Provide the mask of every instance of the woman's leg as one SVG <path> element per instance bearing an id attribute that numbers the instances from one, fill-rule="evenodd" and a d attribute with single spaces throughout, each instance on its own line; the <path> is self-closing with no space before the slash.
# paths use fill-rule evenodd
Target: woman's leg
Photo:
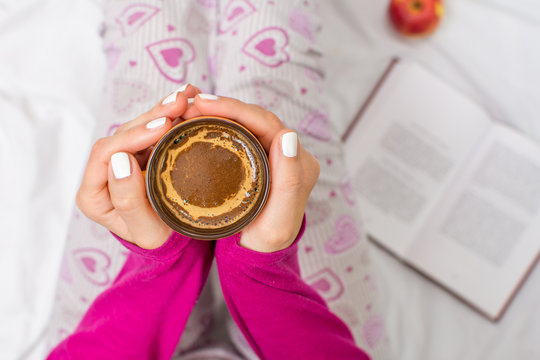
<path id="1" fill-rule="evenodd" d="M 161 98 L 188 82 L 196 84 L 204 91 L 212 91 L 213 86 L 209 66 L 209 35 L 213 28 L 216 9 L 209 1 L 110 1 L 104 3 L 105 19 L 103 28 L 104 50 L 106 54 L 108 68 L 104 91 L 103 114 L 97 121 L 96 138 L 111 135 L 119 124 L 134 118 L 151 107 Z M 112 283 L 125 261 L 127 251 L 103 228 L 88 219 L 75 208 L 69 230 L 60 278 L 57 289 L 57 300 L 48 334 L 48 344 L 52 348 L 74 329 L 93 299 Z M 182 337 L 182 343 L 184 348 L 198 340 L 209 324 L 212 307 L 211 289 L 207 288 L 194 310 Z"/>
<path id="2" fill-rule="evenodd" d="M 244 101 L 258 104 L 275 113 L 288 127 L 296 130 L 303 145 L 319 159 L 321 167 L 320 178 L 311 196 L 306 212 L 308 225 L 299 250 L 299 259 L 304 279 L 320 293 L 330 308 L 348 324 L 360 346 L 376 359 L 386 358 L 387 341 L 384 330 L 384 322 L 376 302 L 376 286 L 370 266 L 366 242 L 355 199 L 344 164 L 341 145 L 325 106 L 324 72 L 321 66 L 322 52 L 315 40 L 321 25 L 317 10 L 317 2 L 312 0 L 276 1 L 226 0 L 220 2 L 216 48 L 215 65 L 212 69 L 215 80 L 217 94 L 238 98 Z M 241 334 L 232 327 L 232 339 L 237 341 L 238 347 L 249 352 L 241 338 Z"/>

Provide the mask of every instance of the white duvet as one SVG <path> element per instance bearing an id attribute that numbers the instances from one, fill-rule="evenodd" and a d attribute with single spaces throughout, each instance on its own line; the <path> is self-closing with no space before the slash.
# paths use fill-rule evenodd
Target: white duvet
<path id="1" fill-rule="evenodd" d="M 105 63 L 98 31 L 102 19 L 98 0 L 0 0 L 0 359 L 40 359 L 44 357 L 41 337 L 54 300 L 54 288 L 75 192 L 86 157 L 99 105 Z M 415 59 L 482 105 L 494 119 L 508 123 L 540 141 L 540 123 L 537 119 L 540 102 L 540 3 L 536 0 L 446 0 L 446 16 L 434 36 L 421 40 L 404 40 L 394 33 L 387 22 L 385 0 L 334 0 L 321 2 L 325 23 L 322 39 L 327 50 L 328 83 L 327 90 L 332 117 L 344 129 L 391 56 L 395 55 Z M 435 285 L 376 247 L 371 248 L 379 279 L 379 288 L 386 312 L 386 323 L 395 359 L 525 359 L 540 358 L 540 348 L 536 345 L 540 335 L 540 269 L 534 270 L 500 322 L 493 324 Z"/>

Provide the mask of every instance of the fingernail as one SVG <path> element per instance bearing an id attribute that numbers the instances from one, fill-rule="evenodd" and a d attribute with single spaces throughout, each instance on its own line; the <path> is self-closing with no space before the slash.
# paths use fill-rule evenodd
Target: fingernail
<path id="1" fill-rule="evenodd" d="M 116 179 L 122 179 L 127 177 L 131 175 L 131 169 L 130 160 L 128 154 L 124 152 L 119 152 L 112 155 L 110 160 L 113 172 Z"/>
<path id="2" fill-rule="evenodd" d="M 194 98 L 188 98 L 187 100 L 188 104 L 193 104 L 194 102 Z"/>
<path id="3" fill-rule="evenodd" d="M 189 84 L 186 84 L 182 86 L 165 98 L 162 103 L 164 105 L 175 102 L 176 101 L 176 97 L 179 92 L 184 92 Z"/>
<path id="4" fill-rule="evenodd" d="M 146 128 L 150 129 L 154 129 L 160 127 L 164 125 L 166 121 L 166 117 L 163 117 L 153 120 L 146 124 Z"/>
<path id="5" fill-rule="evenodd" d="M 297 154 L 297 134 L 294 132 L 290 132 L 283 134 L 281 138 L 282 152 L 284 156 L 289 157 L 295 157 Z"/>
<path id="6" fill-rule="evenodd" d="M 201 93 L 196 96 L 198 96 L 202 99 L 207 100 L 218 100 L 219 97 L 215 95 L 211 94 L 207 94 Z"/>

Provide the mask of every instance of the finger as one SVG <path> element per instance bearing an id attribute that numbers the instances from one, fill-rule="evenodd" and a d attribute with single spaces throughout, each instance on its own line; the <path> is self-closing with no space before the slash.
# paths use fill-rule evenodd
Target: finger
<path id="1" fill-rule="evenodd" d="M 112 154 L 122 151 L 132 153 L 136 153 L 149 147 L 155 144 L 163 134 L 171 128 L 171 122 L 169 118 L 162 117 L 129 129 L 117 135 L 99 139 L 94 145 L 91 152 L 79 191 L 82 197 L 92 197 L 101 192 L 106 186 L 109 160 Z"/>
<path id="2" fill-rule="evenodd" d="M 171 119 L 175 119 L 180 116 L 183 116 L 187 109 L 195 107 L 193 106 L 189 106 L 187 99 L 196 96 L 200 91 L 198 88 L 190 84 L 185 84 L 158 102 L 152 109 L 133 120 L 122 125 L 115 131 L 115 135 L 119 134 L 134 127 L 160 117 L 167 117 Z"/>
<path id="3" fill-rule="evenodd" d="M 173 91 L 159 102 L 158 105 L 167 106 L 173 106 L 174 104 L 177 100 L 177 95 L 179 94 L 183 94 L 188 98 L 192 98 L 197 94 L 201 92 L 198 88 L 193 85 L 189 84 L 184 84 L 186 85 L 181 86 L 177 89 Z"/>
<path id="4" fill-rule="evenodd" d="M 188 105 L 188 107 L 180 119 L 180 121 L 186 120 L 203 115 L 200 111 L 194 104 L 195 103 L 192 103 Z M 196 98 L 192 98 L 193 102 L 195 99 Z M 190 100 L 192 99 L 187 99 Z"/>
<path id="5" fill-rule="evenodd" d="M 134 156 L 125 152 L 118 152 L 111 156 L 108 174 L 108 184 L 111 201 L 115 210 L 123 221 L 117 223 L 112 225 L 115 233 L 126 240 L 134 243 L 141 247 L 149 249 L 161 246 L 169 236 L 172 230 L 166 226 L 152 208 L 146 197 L 145 183 L 143 175 Z"/>
<path id="6" fill-rule="evenodd" d="M 142 170 L 145 170 L 147 165 L 148 160 L 154 148 L 153 146 L 150 147 L 144 150 L 138 152 L 134 154 L 135 157 L 139 165 Z"/>
<path id="7" fill-rule="evenodd" d="M 267 252 L 276 251 L 288 247 L 295 237 L 300 227 L 308 195 L 303 188 L 304 178 L 301 164 L 302 160 L 296 133 L 290 130 L 284 130 L 278 133 L 271 145 L 269 156 L 271 175 L 271 187 L 269 196 L 263 212 L 249 227 L 257 229 L 258 235 L 245 233 L 240 242 L 242 246 L 258 251 Z M 274 234 L 272 238 L 261 234 Z"/>
<path id="8" fill-rule="evenodd" d="M 218 97 L 214 95 L 204 94 L 198 94 L 195 98 L 194 103 L 201 113 L 203 115 L 221 116 L 235 120 L 250 130 L 261 142 L 264 148 L 268 151 L 273 140 L 278 132 L 285 129 L 283 123 L 272 113 L 259 106 L 245 103 L 235 99 L 226 97 Z"/>

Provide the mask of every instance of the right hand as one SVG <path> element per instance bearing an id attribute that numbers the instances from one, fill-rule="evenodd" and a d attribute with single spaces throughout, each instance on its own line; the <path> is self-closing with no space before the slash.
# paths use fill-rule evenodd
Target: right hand
<path id="1" fill-rule="evenodd" d="M 199 91 L 196 87 L 188 86 L 184 92 L 177 95 L 175 102 L 164 105 L 160 102 L 154 108 L 131 121 L 124 124 L 118 128 L 113 136 L 98 139 L 92 148 L 81 185 L 76 196 L 76 202 L 81 211 L 89 218 L 102 225 L 123 239 L 145 249 L 152 249 L 157 248 L 166 242 L 172 231 L 157 215 L 146 197 L 145 182 L 141 168 L 145 166 L 153 146 L 160 138 L 166 132 L 172 127 L 172 119 L 176 119 L 181 116 L 188 116 L 193 110 L 193 106 L 187 104 L 187 98 L 195 96 Z M 125 169 L 124 173 L 125 177 L 117 178 L 120 169 L 116 168 L 116 177 L 111 164 L 111 158 L 116 159 L 116 164 Z M 145 126 L 150 122 L 165 116 L 165 122 L 160 126 L 150 129 Z"/>

